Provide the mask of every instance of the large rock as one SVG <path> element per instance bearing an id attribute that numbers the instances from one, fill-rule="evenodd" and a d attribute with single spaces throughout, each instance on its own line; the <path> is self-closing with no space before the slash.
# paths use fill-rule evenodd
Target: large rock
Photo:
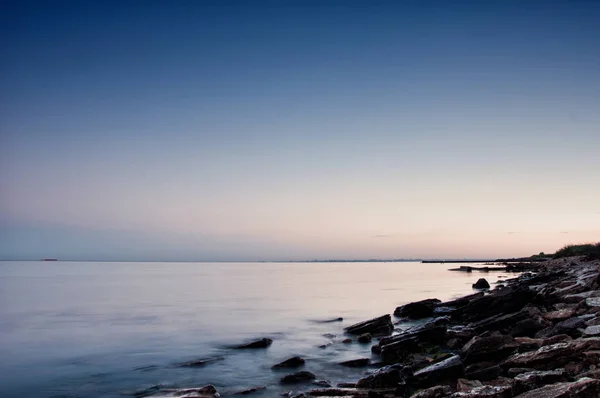
<path id="1" fill-rule="evenodd" d="M 453 317 L 468 321 L 478 321 L 495 315 L 516 312 L 522 309 L 526 304 L 530 302 L 535 295 L 534 291 L 524 287 L 508 287 L 497 291 L 494 291 L 490 294 L 472 300 L 465 306 L 453 313 Z"/>
<path id="2" fill-rule="evenodd" d="M 522 373 L 514 377 L 515 384 L 514 385 L 513 391 L 515 395 L 550 384 L 567 381 L 567 375 L 564 369 L 558 369 L 550 371 L 534 371 Z"/>
<path id="3" fill-rule="evenodd" d="M 255 387 L 249 388 L 235 393 L 232 395 L 248 395 L 261 391 L 263 391 L 267 388 L 264 386 L 258 386 L 260 387 Z"/>
<path id="4" fill-rule="evenodd" d="M 293 374 L 290 374 L 285 376 L 280 379 L 280 383 L 283 384 L 293 384 L 311 381 L 315 379 L 316 379 L 316 377 L 313 373 L 306 371 L 300 371 Z"/>
<path id="5" fill-rule="evenodd" d="M 532 337 L 539 331 L 545 328 L 548 322 L 542 323 L 537 319 L 533 318 L 529 318 L 520 321 L 515 324 L 510 333 L 511 336 L 516 337 Z"/>
<path id="6" fill-rule="evenodd" d="M 371 362 L 369 358 L 358 358 L 360 359 L 356 359 L 344 361 L 339 363 L 342 366 L 355 368 L 368 366 Z"/>
<path id="7" fill-rule="evenodd" d="M 498 333 L 487 333 L 473 338 L 461 349 L 461 355 L 465 364 L 484 361 L 495 361 L 503 359 L 507 357 L 515 351 L 519 345 L 512 337 L 503 335 Z"/>
<path id="8" fill-rule="evenodd" d="M 502 375 L 502 368 L 495 363 L 497 362 L 481 362 L 468 365 L 465 369 L 465 374 L 468 379 L 474 380 L 487 381 L 495 379 Z"/>
<path id="9" fill-rule="evenodd" d="M 199 388 L 170 389 L 161 390 L 168 393 L 175 397 L 196 398 L 216 398 L 221 397 L 214 386 L 209 384 Z"/>
<path id="10" fill-rule="evenodd" d="M 410 398 L 445 398 L 449 396 L 453 391 L 451 387 L 447 385 L 440 385 L 421 390 L 410 396 Z"/>
<path id="11" fill-rule="evenodd" d="M 442 344 L 445 340 L 446 327 L 430 323 L 421 327 L 413 329 L 401 334 L 381 339 L 379 343 L 379 349 L 382 360 L 386 363 L 394 363 L 400 361 L 405 358 L 407 354 L 421 351 L 423 343 L 435 345 Z"/>
<path id="12" fill-rule="evenodd" d="M 272 344 L 273 340 L 269 338 L 263 338 L 259 340 L 258 340 L 248 343 L 235 346 L 232 348 L 239 349 L 249 349 L 266 348 L 270 346 Z"/>
<path id="13" fill-rule="evenodd" d="M 417 385 L 427 387 L 437 384 L 443 384 L 448 381 L 454 382 L 457 379 L 464 376 L 464 366 L 460 356 L 455 355 L 442 361 L 426 367 L 415 372 L 414 375 L 414 379 Z"/>
<path id="14" fill-rule="evenodd" d="M 532 368 L 538 370 L 551 370 L 564 365 L 570 362 L 582 362 L 584 358 L 583 352 L 589 350 L 595 350 L 600 349 L 600 338 L 589 338 L 587 339 L 580 339 L 541 347 L 535 351 L 515 354 L 505 360 L 501 365 L 504 369 L 515 368 Z"/>
<path id="15" fill-rule="evenodd" d="M 480 278 L 476 283 L 471 286 L 475 289 L 488 289 L 490 288 L 490 284 L 488 282 L 485 278 Z"/>
<path id="16" fill-rule="evenodd" d="M 478 333 L 481 333 L 485 331 L 493 331 L 511 327 L 517 323 L 527 318 L 527 313 L 523 311 L 507 314 L 502 314 L 492 315 L 492 316 L 473 323 L 468 326 L 470 327 Z"/>
<path id="17" fill-rule="evenodd" d="M 429 317 L 433 316 L 435 305 L 441 302 L 437 299 L 428 299 L 425 300 L 414 302 L 401 306 L 397 307 L 394 312 L 394 316 L 412 319 L 420 319 Z"/>
<path id="18" fill-rule="evenodd" d="M 392 365 L 384 367 L 369 375 L 360 379 L 356 384 L 357 388 L 371 389 L 386 388 L 395 388 L 404 385 L 406 378 L 412 375 L 410 368 L 400 365 Z"/>
<path id="19" fill-rule="evenodd" d="M 286 368 L 294 368 L 302 366 L 305 364 L 305 360 L 302 357 L 298 356 L 294 356 L 284 361 L 272 366 L 273 369 Z"/>
<path id="20" fill-rule="evenodd" d="M 391 334 L 394 328 L 389 314 L 387 314 L 376 318 L 358 323 L 345 328 L 344 330 L 348 333 L 352 334 L 359 335 L 366 333 L 370 333 L 372 335 L 387 335 Z"/>
<path id="21" fill-rule="evenodd" d="M 562 321 L 567 319 L 573 317 L 575 313 L 575 309 L 573 308 L 563 308 L 565 309 L 555 310 L 557 311 L 548 312 L 542 315 L 546 320 L 553 321 Z"/>
<path id="22" fill-rule="evenodd" d="M 532 390 L 516 396 L 516 398 L 596 398 L 600 397 L 600 380 L 597 380 L 589 378 L 582 378 L 574 382 L 556 383 Z"/>

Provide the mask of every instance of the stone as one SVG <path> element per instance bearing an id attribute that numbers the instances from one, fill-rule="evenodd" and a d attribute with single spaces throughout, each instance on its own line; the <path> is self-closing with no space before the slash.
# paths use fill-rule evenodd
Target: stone
<path id="1" fill-rule="evenodd" d="M 535 371 L 534 369 L 530 368 L 509 368 L 507 372 L 508 376 L 513 378 L 518 375 L 521 374 Z"/>
<path id="2" fill-rule="evenodd" d="M 600 307 L 600 297 L 594 297 L 592 298 L 587 298 L 585 301 L 586 305 L 590 307 Z"/>
<path id="3" fill-rule="evenodd" d="M 216 398 L 221 397 L 214 386 L 209 384 L 199 388 L 190 388 L 171 390 L 163 390 L 169 392 L 175 397 L 196 398 Z"/>
<path id="4" fill-rule="evenodd" d="M 251 388 L 241 391 L 234 393 L 234 395 L 248 395 L 256 392 L 265 390 L 267 388 L 264 386 L 258 386 L 260 387 L 255 387 Z"/>
<path id="5" fill-rule="evenodd" d="M 380 388 L 394 388 L 404 384 L 407 377 L 411 377 L 412 373 L 410 368 L 400 365 L 392 365 L 390 366 L 386 366 L 367 376 L 360 379 L 356 384 L 357 388 L 379 389 Z"/>
<path id="6" fill-rule="evenodd" d="M 294 368 L 302 366 L 305 364 L 305 360 L 302 357 L 298 356 L 294 356 L 277 364 L 272 366 L 272 369 L 287 368 Z"/>
<path id="7" fill-rule="evenodd" d="M 588 378 L 582 378 L 573 382 L 556 383 L 532 390 L 516 396 L 515 398 L 586 398 L 598 398 L 600 395 L 600 380 Z"/>
<path id="8" fill-rule="evenodd" d="M 516 375 L 514 378 L 515 386 L 514 384 L 513 392 L 515 395 L 550 384 L 567 381 L 567 375 L 564 369 L 555 369 L 557 370 L 545 371 L 534 371 L 526 372 Z"/>
<path id="9" fill-rule="evenodd" d="M 550 312 L 545 313 L 542 315 L 544 319 L 551 321 L 560 321 L 573 317 L 575 314 L 575 309 L 566 308 L 564 309 L 558 310 Z"/>
<path id="10" fill-rule="evenodd" d="M 417 392 L 409 398 L 444 398 L 449 396 L 453 391 L 451 387 L 447 385 L 440 385 L 432 387 Z"/>
<path id="11" fill-rule="evenodd" d="M 372 337 L 370 333 L 364 333 L 359 336 L 357 340 L 359 343 L 366 344 L 371 342 L 372 341 Z"/>
<path id="12" fill-rule="evenodd" d="M 376 318 L 358 323 L 345 328 L 344 330 L 348 333 L 356 335 L 360 335 L 365 333 L 369 333 L 372 335 L 387 335 L 391 334 L 394 328 L 389 314 L 387 314 Z"/>
<path id="13" fill-rule="evenodd" d="M 372 361 L 368 358 L 359 358 L 361 359 L 356 359 L 344 361 L 339 363 L 341 365 L 347 367 L 354 367 L 352 368 L 363 367 L 368 366 L 371 362 Z"/>
<path id="14" fill-rule="evenodd" d="M 468 321 L 478 321 L 495 315 L 512 313 L 519 311 L 534 298 L 536 292 L 524 287 L 510 287 L 510 286 L 498 291 L 494 291 L 490 294 L 471 300 L 468 304 L 454 312 L 452 317 Z"/>
<path id="15" fill-rule="evenodd" d="M 505 360 L 501 365 L 504 369 L 520 367 L 532 368 L 538 370 L 551 370 L 557 367 L 563 366 L 570 362 L 581 362 L 583 358 L 582 352 L 588 350 L 600 347 L 600 341 L 595 337 L 590 339 L 582 339 L 559 343 L 542 347 L 535 351 L 515 354 Z"/>
<path id="16" fill-rule="evenodd" d="M 490 288 L 490 284 L 488 282 L 485 278 L 480 278 L 476 283 L 471 286 L 475 289 L 488 289 Z"/>
<path id="17" fill-rule="evenodd" d="M 414 373 L 414 378 L 418 386 L 428 387 L 435 384 L 439 384 L 449 380 L 453 381 L 464 376 L 464 365 L 459 355 L 453 355 L 453 356 L 440 362 L 434 364 L 421 369 Z"/>
<path id="18" fill-rule="evenodd" d="M 434 308 L 436 304 L 440 303 L 440 300 L 434 299 L 429 299 L 410 303 L 396 308 L 394 312 L 394 316 L 412 319 L 420 319 L 429 317 L 433 316 Z"/>
<path id="19" fill-rule="evenodd" d="M 450 396 L 453 398 L 513 398 L 511 386 L 496 386 L 484 385 L 486 386 L 477 387 L 467 392 L 458 392 Z"/>
<path id="20" fill-rule="evenodd" d="M 597 326 L 588 326 L 583 332 L 585 336 L 600 336 L 600 325 L 595 325 Z"/>
<path id="21" fill-rule="evenodd" d="M 465 374 L 468 379 L 474 380 L 487 381 L 495 379 L 499 377 L 502 373 L 502 368 L 494 362 L 482 362 L 468 365 L 465 369 Z"/>
<path id="22" fill-rule="evenodd" d="M 479 298 L 484 296 L 484 292 L 478 292 L 473 294 L 454 299 L 450 301 L 440 303 L 439 306 L 442 307 L 451 307 L 449 308 L 458 307 L 462 307 L 466 305 L 476 298 Z"/>
<path id="23" fill-rule="evenodd" d="M 269 338 L 263 338 L 259 340 L 258 340 L 245 344 L 238 345 L 233 347 L 233 348 L 238 349 L 249 349 L 266 348 L 270 346 L 272 344 L 273 340 Z"/>
<path id="24" fill-rule="evenodd" d="M 444 343 L 445 339 L 446 327 L 430 323 L 421 327 L 415 328 L 395 336 L 387 337 L 380 340 L 379 344 L 381 357 L 384 363 L 395 363 L 405 358 L 410 353 L 418 352 L 422 350 L 422 344 L 438 345 Z"/>
<path id="25" fill-rule="evenodd" d="M 529 318 L 523 320 L 516 323 L 510 333 L 511 336 L 516 337 L 533 337 L 539 330 L 544 329 L 547 325 L 540 322 L 534 318 Z"/>
<path id="26" fill-rule="evenodd" d="M 210 358 L 205 358 L 177 364 L 174 366 L 181 367 L 202 367 L 214 362 L 226 359 L 223 357 L 212 357 Z"/>
<path id="27" fill-rule="evenodd" d="M 503 329 L 514 325 L 518 322 L 527 318 L 527 313 L 522 311 L 506 314 L 497 314 L 473 323 L 468 326 L 477 333 L 481 333 L 485 331 L 493 331 Z"/>
<path id="28" fill-rule="evenodd" d="M 518 345 L 512 337 L 503 335 L 496 332 L 491 334 L 484 334 L 473 338 L 461 349 L 461 356 L 466 364 L 484 361 L 494 361 L 504 359 L 517 350 Z"/>
<path id="29" fill-rule="evenodd" d="M 350 338 L 347 338 L 341 341 L 343 342 L 341 343 L 346 344 L 350 344 L 354 341 Z"/>
<path id="30" fill-rule="evenodd" d="M 306 371 L 300 371 L 295 373 L 287 375 L 281 378 L 280 381 L 281 384 L 293 384 L 311 381 L 316 379 L 316 377 L 313 373 Z"/>
<path id="31" fill-rule="evenodd" d="M 478 380 L 471 380 L 460 378 L 457 381 L 457 386 L 456 388 L 457 392 L 466 392 L 471 390 L 474 388 L 483 386 L 483 384 Z"/>
<path id="32" fill-rule="evenodd" d="M 328 388 L 331 387 L 331 383 L 329 381 L 325 380 L 316 380 L 312 382 L 312 384 L 317 386 L 322 387 Z"/>

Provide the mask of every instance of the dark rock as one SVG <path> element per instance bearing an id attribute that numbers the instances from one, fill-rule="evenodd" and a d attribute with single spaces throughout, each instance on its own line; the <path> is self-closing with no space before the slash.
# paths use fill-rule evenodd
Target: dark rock
<path id="1" fill-rule="evenodd" d="M 503 329 L 514 325 L 518 322 L 527 318 L 527 312 L 518 312 L 507 314 L 500 314 L 489 317 L 473 323 L 468 326 L 476 331 L 474 332 L 481 333 L 487 331 L 493 331 Z"/>
<path id="2" fill-rule="evenodd" d="M 350 344 L 354 341 L 350 338 L 347 338 L 341 341 L 343 342 L 341 343 L 346 344 Z"/>
<path id="3" fill-rule="evenodd" d="M 535 371 L 534 369 L 530 368 L 512 368 L 508 369 L 507 373 L 509 377 L 514 377 L 520 374 L 527 373 Z"/>
<path id="4" fill-rule="evenodd" d="M 215 387 L 209 384 L 199 388 L 191 388 L 172 390 L 163 390 L 170 392 L 173 396 L 178 397 L 183 396 L 191 398 L 216 398 L 220 396 Z"/>
<path id="5" fill-rule="evenodd" d="M 567 381 L 567 376 L 564 369 L 557 369 L 550 371 L 533 371 L 519 374 L 514 377 L 515 385 L 513 389 L 515 395 L 550 384 Z"/>
<path id="6" fill-rule="evenodd" d="M 268 347 L 272 344 L 273 340 L 269 338 L 263 338 L 259 340 L 258 340 L 245 344 L 238 345 L 233 347 L 233 348 L 238 349 L 247 349 L 266 348 Z"/>
<path id="7" fill-rule="evenodd" d="M 484 296 L 484 292 L 480 292 L 462 297 L 449 301 L 440 303 L 438 307 L 462 307 L 468 304 L 473 300 Z"/>
<path id="8" fill-rule="evenodd" d="M 434 299 L 425 300 L 414 302 L 401 306 L 397 307 L 394 312 L 394 316 L 401 317 L 412 319 L 420 319 L 429 317 L 433 316 L 434 308 L 436 304 L 440 303 L 440 300 Z"/>
<path id="9" fill-rule="evenodd" d="M 480 387 L 476 387 L 467 392 L 462 392 L 456 393 L 451 396 L 453 398 L 457 397 L 466 398 L 513 398 L 511 386 L 502 385 L 498 386 L 485 385 Z"/>
<path id="10" fill-rule="evenodd" d="M 331 387 L 331 383 L 329 381 L 325 380 L 316 380 L 312 382 L 312 384 L 317 386 L 322 387 L 328 388 Z"/>
<path id="11" fill-rule="evenodd" d="M 369 358 L 359 358 L 361 359 L 356 359 L 344 361 L 340 363 L 339 364 L 346 367 L 355 367 L 353 368 L 359 367 L 363 367 L 368 366 L 371 362 Z"/>
<path id="12" fill-rule="evenodd" d="M 515 324 L 513 329 L 511 330 L 510 335 L 514 337 L 522 337 L 524 336 L 529 337 L 533 337 L 537 332 L 546 327 L 546 325 L 542 323 L 535 319 L 525 319 L 520 321 Z"/>
<path id="13" fill-rule="evenodd" d="M 485 278 L 480 278 L 476 283 L 471 286 L 475 289 L 488 289 L 490 288 L 490 284 L 488 282 Z"/>
<path id="14" fill-rule="evenodd" d="M 306 382 L 316 379 L 316 377 L 313 373 L 306 371 L 300 371 L 293 374 L 290 374 L 285 376 L 280 379 L 280 383 L 285 384 L 292 384 Z"/>
<path id="15" fill-rule="evenodd" d="M 372 337 L 370 333 L 364 333 L 359 336 L 357 340 L 359 343 L 366 344 L 371 342 L 372 341 Z"/>
<path id="16" fill-rule="evenodd" d="M 305 360 L 302 357 L 298 356 L 294 356 L 282 362 L 272 366 L 272 369 L 285 368 L 294 368 L 302 366 L 305 364 Z"/>
<path id="17" fill-rule="evenodd" d="M 535 337 L 542 338 L 546 338 L 561 334 L 565 334 L 575 338 L 580 337 L 583 333 L 578 329 L 586 327 L 585 320 L 579 317 L 575 317 L 564 320 L 558 323 L 552 327 L 546 328 L 541 330 L 535 334 Z"/>
<path id="18" fill-rule="evenodd" d="M 202 367 L 207 365 L 207 364 L 226 359 L 223 357 L 212 357 L 210 358 L 205 358 L 187 362 L 177 364 L 174 366 L 181 367 Z"/>
<path id="19" fill-rule="evenodd" d="M 450 396 L 453 391 L 451 387 L 447 385 L 440 385 L 432 387 L 420 391 L 410 396 L 410 398 L 445 398 Z"/>
<path id="20" fill-rule="evenodd" d="M 467 366 L 465 370 L 465 374 L 468 379 L 486 381 L 495 379 L 502 375 L 502 369 L 496 363 L 492 362 L 481 362 L 479 363 L 471 364 Z"/>
<path id="21" fill-rule="evenodd" d="M 384 388 L 395 388 L 404 384 L 407 377 L 411 376 L 412 373 L 410 368 L 400 365 L 393 365 L 381 368 L 374 373 L 360 379 L 356 384 L 356 388 L 367 388 L 371 389 Z"/>
<path id="22" fill-rule="evenodd" d="M 478 387 L 482 387 L 484 385 L 478 380 L 472 380 L 459 378 L 457 381 L 457 385 L 456 390 L 459 392 L 468 392 L 473 389 Z"/>
<path id="23" fill-rule="evenodd" d="M 422 327 L 414 329 L 398 335 L 381 339 L 379 343 L 381 356 L 382 360 L 386 363 L 394 363 L 401 360 L 411 353 L 422 351 L 422 344 L 428 344 L 437 345 L 442 344 L 445 340 L 446 327 L 432 324 L 427 324 Z"/>
<path id="24" fill-rule="evenodd" d="M 551 370 L 564 365 L 570 362 L 581 362 L 583 359 L 583 352 L 587 350 L 592 350 L 600 348 L 600 339 L 593 338 L 576 340 L 565 342 L 542 347 L 535 351 L 515 354 L 505 360 L 501 365 L 504 368 L 524 367 L 539 370 Z"/>
<path id="25" fill-rule="evenodd" d="M 496 332 L 491 334 L 488 333 L 477 336 L 472 339 L 465 345 L 461 351 L 461 355 L 465 363 L 471 363 L 485 361 L 495 361 L 504 359 L 517 350 L 518 344 L 511 337 L 500 334 Z"/>
<path id="26" fill-rule="evenodd" d="M 553 321 L 560 321 L 565 320 L 574 316 L 575 312 L 575 309 L 567 308 L 563 309 L 557 310 L 556 311 L 548 312 L 542 315 L 546 320 Z"/>
<path id="27" fill-rule="evenodd" d="M 318 320 L 314 322 L 321 323 L 327 323 L 342 322 L 343 320 L 342 316 L 337 318 L 322 320 Z"/>
<path id="28" fill-rule="evenodd" d="M 524 287 L 508 287 L 498 291 L 494 291 L 490 294 L 474 299 L 457 311 L 453 313 L 453 317 L 467 321 L 478 321 L 499 314 L 503 314 L 516 312 L 522 309 L 534 296 L 536 292 Z"/>
<path id="29" fill-rule="evenodd" d="M 587 378 L 582 378 L 576 381 L 552 384 L 517 395 L 516 398 L 596 398 L 600 397 L 600 380 L 598 380 Z"/>
<path id="30" fill-rule="evenodd" d="M 258 386 L 260 387 L 255 387 L 251 388 L 238 392 L 234 393 L 234 395 L 248 395 L 256 392 L 265 390 L 267 388 L 264 386 Z"/>
<path id="31" fill-rule="evenodd" d="M 358 335 L 366 333 L 370 333 L 372 335 L 387 335 L 391 334 L 394 328 L 389 314 L 366 321 L 355 324 L 344 329 L 348 333 Z"/>
<path id="32" fill-rule="evenodd" d="M 419 370 L 414 373 L 414 379 L 417 385 L 427 387 L 437 384 L 441 384 L 447 381 L 453 381 L 464 376 L 464 366 L 458 354 L 451 357 L 442 361 Z"/>
<path id="33" fill-rule="evenodd" d="M 344 382 L 343 383 L 339 383 L 338 382 L 337 387 L 342 388 L 356 388 L 356 383 L 352 383 Z"/>
<path id="34" fill-rule="evenodd" d="M 331 345 L 332 345 L 331 341 L 330 343 L 323 344 L 319 346 L 318 347 L 318 348 L 323 349 L 324 349 L 330 346 Z"/>

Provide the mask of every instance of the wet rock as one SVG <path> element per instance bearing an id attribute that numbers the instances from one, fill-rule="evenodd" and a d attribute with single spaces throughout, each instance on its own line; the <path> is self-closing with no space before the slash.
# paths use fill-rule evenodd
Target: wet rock
<path id="1" fill-rule="evenodd" d="M 359 358 L 361 359 L 356 359 L 344 361 L 339 363 L 341 365 L 347 367 L 354 367 L 352 368 L 363 367 L 368 366 L 371 362 L 369 358 Z"/>
<path id="2" fill-rule="evenodd" d="M 258 340 L 245 344 L 238 345 L 233 347 L 235 349 L 249 349 L 266 348 L 270 346 L 272 344 L 273 340 L 269 338 L 263 338 L 259 340 Z"/>
<path id="3" fill-rule="evenodd" d="M 457 392 L 467 392 L 477 387 L 481 387 L 484 385 L 478 380 L 471 380 L 459 378 L 457 381 L 457 386 L 456 388 Z"/>
<path id="4" fill-rule="evenodd" d="M 494 291 L 490 294 L 474 299 L 454 313 L 453 316 L 467 321 L 478 321 L 499 314 L 505 314 L 519 311 L 534 298 L 536 292 L 524 287 L 508 287 L 498 291 Z"/>
<path id="5" fill-rule="evenodd" d="M 465 376 L 469 379 L 474 380 L 487 381 L 495 379 L 499 377 L 502 373 L 502 369 L 494 362 L 482 362 L 468 365 L 465 369 Z"/>
<path id="6" fill-rule="evenodd" d="M 564 369 L 557 369 L 550 371 L 532 371 L 519 374 L 514 377 L 515 385 L 513 389 L 515 395 L 550 384 L 567 381 L 567 376 Z"/>
<path id="7" fill-rule="evenodd" d="M 483 386 L 474 388 L 469 391 L 465 392 L 457 392 L 450 397 L 455 398 L 512 398 L 512 388 L 509 386 L 494 386 L 487 385 Z"/>
<path id="8" fill-rule="evenodd" d="M 325 349 L 331 345 L 333 344 L 330 341 L 329 343 L 323 344 L 318 346 L 318 348 L 323 349 Z"/>
<path id="9" fill-rule="evenodd" d="M 412 373 L 410 368 L 400 365 L 392 365 L 384 367 L 369 375 L 360 379 L 356 384 L 356 388 L 367 388 L 371 389 L 384 388 L 395 388 L 404 384 L 407 377 L 411 376 Z"/>
<path id="10" fill-rule="evenodd" d="M 420 319 L 429 317 L 433 316 L 434 310 L 436 304 L 440 303 L 440 300 L 434 299 L 425 300 L 414 302 L 401 306 L 397 307 L 394 312 L 394 316 L 412 319 Z"/>
<path id="11" fill-rule="evenodd" d="M 466 344 L 461 351 L 461 355 L 465 363 L 469 363 L 485 361 L 492 361 L 504 359 L 514 352 L 517 349 L 518 345 L 512 337 L 503 335 L 498 333 L 492 333 L 474 337 Z"/>
<path id="12" fill-rule="evenodd" d="M 214 386 L 209 384 L 199 388 L 191 388 L 172 390 L 163 390 L 170 392 L 173 396 L 177 397 L 194 398 L 216 398 L 221 397 Z"/>
<path id="13" fill-rule="evenodd" d="M 490 288 L 490 284 L 488 282 L 485 278 L 480 278 L 476 283 L 471 286 L 475 289 L 488 289 Z"/>
<path id="14" fill-rule="evenodd" d="M 439 384 L 449 380 L 452 381 L 464 376 L 464 366 L 459 355 L 455 355 L 442 361 L 419 370 L 414 373 L 414 378 L 417 384 L 421 386 L 427 387 L 435 384 Z"/>
<path id="15" fill-rule="evenodd" d="M 316 380 L 312 382 L 312 384 L 320 387 L 324 387 L 326 388 L 331 387 L 331 383 L 329 381 L 325 380 Z"/>
<path id="16" fill-rule="evenodd" d="M 346 344 L 350 344 L 354 341 L 350 338 L 347 338 L 341 341 L 343 342 L 341 343 Z"/>
<path id="17" fill-rule="evenodd" d="M 214 362 L 223 360 L 226 358 L 222 357 L 212 357 L 210 358 L 206 358 L 190 361 L 177 364 L 174 366 L 181 367 L 202 367 Z"/>
<path id="18" fill-rule="evenodd" d="M 451 387 L 447 385 L 440 385 L 428 388 L 415 393 L 409 398 L 443 398 L 447 397 L 451 395 L 453 391 Z"/>
<path id="19" fill-rule="evenodd" d="M 343 320 L 342 316 L 337 318 L 322 320 L 318 320 L 314 322 L 321 323 L 327 323 L 342 322 Z"/>
<path id="20" fill-rule="evenodd" d="M 241 391 L 234 393 L 234 395 L 248 395 L 256 392 L 265 390 L 267 388 L 264 386 L 258 386 L 260 387 L 255 387 L 251 388 Z"/>
<path id="21" fill-rule="evenodd" d="M 372 341 L 372 337 L 370 333 L 364 333 L 359 336 L 357 340 L 359 343 L 366 344 L 371 342 Z"/>
<path id="22" fill-rule="evenodd" d="M 302 357 L 298 356 L 294 356 L 284 361 L 272 366 L 272 369 L 287 368 L 294 368 L 303 366 L 305 364 L 305 360 Z"/>
<path id="23" fill-rule="evenodd" d="M 389 314 L 366 321 L 355 324 L 345 328 L 344 330 L 348 333 L 352 334 L 359 335 L 366 333 L 370 333 L 372 335 L 387 335 L 391 334 L 394 328 Z"/>
<path id="24" fill-rule="evenodd" d="M 293 384 L 312 381 L 316 379 L 316 377 L 313 373 L 306 371 L 300 371 L 295 373 L 287 375 L 281 378 L 280 381 L 281 384 Z"/>
<path id="25" fill-rule="evenodd" d="M 516 398 L 573 398 L 577 397 L 582 398 L 596 398 L 600 396 L 600 380 L 597 380 L 589 378 L 582 378 L 574 382 L 568 382 L 552 384 L 517 395 Z"/>

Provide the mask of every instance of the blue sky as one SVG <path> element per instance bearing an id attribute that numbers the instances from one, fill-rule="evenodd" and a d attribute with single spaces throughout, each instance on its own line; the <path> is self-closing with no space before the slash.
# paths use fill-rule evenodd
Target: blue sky
<path id="1" fill-rule="evenodd" d="M 3 3 L 0 31 L 3 51 L 0 80 L 2 104 L 0 111 L 0 258 L 233 260 L 392 257 L 493 257 L 554 250 L 565 243 L 599 240 L 600 228 L 600 132 L 600 4 L 592 1 L 536 2 L 392 2 L 384 1 L 182 2 L 138 1 L 70 2 Z"/>

